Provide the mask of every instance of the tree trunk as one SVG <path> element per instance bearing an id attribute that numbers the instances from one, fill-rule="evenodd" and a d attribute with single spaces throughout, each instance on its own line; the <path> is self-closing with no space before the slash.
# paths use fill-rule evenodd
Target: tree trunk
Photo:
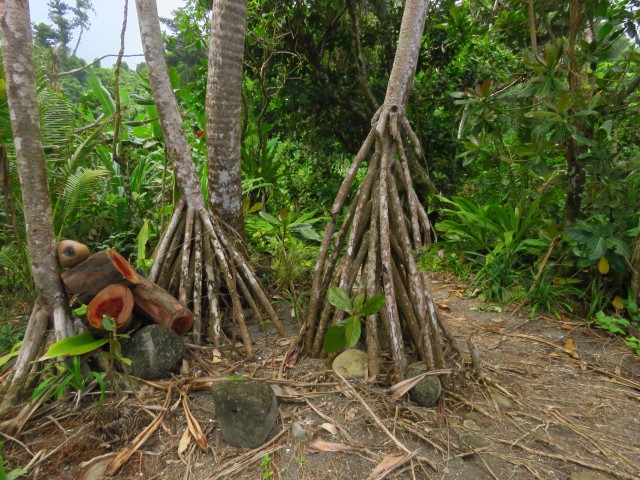
<path id="1" fill-rule="evenodd" d="M 635 240 L 630 260 L 631 272 L 631 283 L 630 287 L 631 299 L 637 304 L 635 305 L 640 305 L 640 235 L 638 235 Z"/>
<path id="2" fill-rule="evenodd" d="M 242 75 L 246 22 L 246 0 L 213 0 L 209 52 L 209 64 L 206 101 L 207 122 L 206 127 L 206 140 L 208 159 L 208 185 L 210 206 L 216 214 L 244 238 L 244 227 L 242 207 L 241 174 L 241 121 Z"/>
<path id="3" fill-rule="evenodd" d="M 579 147 L 573 138 L 569 138 L 565 141 L 567 165 L 567 177 L 566 196 L 564 214 L 564 225 L 571 225 L 579 218 L 586 176 L 584 170 L 582 161 L 579 157 L 580 153 Z M 579 83 L 579 67 L 575 53 L 575 48 L 584 6 L 584 0 L 571 0 L 569 10 L 569 35 L 567 52 L 569 59 L 569 70 L 568 74 L 569 94 L 573 100 L 578 95 Z M 575 128 L 579 126 L 576 121 Z"/>
<path id="4" fill-rule="evenodd" d="M 537 37 L 537 33 L 535 19 L 535 11 L 534 0 L 528 0 L 528 18 L 530 34 L 531 49 L 534 54 L 538 53 Z"/>
<path id="5" fill-rule="evenodd" d="M 416 151 L 420 152 L 419 142 L 405 114 L 408 97 L 414 80 L 427 8 L 427 0 L 408 0 L 405 6 L 396 53 L 384 103 L 372 118 L 372 128 L 350 168 L 331 209 L 331 219 L 325 231 L 314 273 L 309 310 L 301 335 L 304 339 L 306 349 L 315 355 L 320 352 L 327 329 L 342 319 L 342 314 L 324 300 L 332 282 L 353 296 L 355 281 L 359 276 L 365 283 L 358 291 L 365 291 L 367 298 L 383 292 L 387 301 L 380 313 L 366 317 L 368 363 L 369 375 L 374 378 L 381 370 L 380 334 L 386 334 L 391 355 L 393 373 L 397 380 L 403 378 L 406 362 L 404 330 L 418 355 L 430 369 L 442 368 L 444 364 L 441 335 L 459 352 L 440 317 L 429 291 L 427 275 L 417 270 L 415 259 L 425 245 L 430 246 L 432 231 L 428 217 L 414 189 L 404 143 L 408 140 Z M 366 174 L 337 236 L 334 232 L 356 174 L 375 143 L 375 148 Z"/>
<path id="6" fill-rule="evenodd" d="M 240 292 L 246 297 L 252 297 L 248 303 L 256 306 L 256 318 L 268 317 L 282 336 L 287 336 L 258 279 L 242 251 L 241 246 L 230 240 L 227 229 L 222 226 L 216 215 L 207 212 L 177 104 L 169 79 L 155 0 L 136 0 L 141 36 L 152 90 L 165 140 L 166 148 L 174 165 L 178 185 L 183 197 L 177 205 L 172 218 L 154 256 L 154 262 L 149 276 L 151 281 L 158 284 L 177 296 L 180 303 L 193 308 L 193 342 L 200 343 L 203 332 L 209 332 L 212 341 L 217 345 L 223 338 L 221 325 L 224 309 L 233 313 L 229 317 L 238 328 L 247 354 L 251 355 L 253 351 L 241 304 Z"/>
<path id="7" fill-rule="evenodd" d="M 45 313 L 53 318 L 56 339 L 59 340 L 73 333 L 64 290 L 58 272 L 54 231 L 39 120 L 33 53 L 32 32 L 27 0 L 1 0 L 0 5 L 0 27 L 7 92 L 18 171 L 20 179 L 27 238 L 30 254 L 33 277 L 37 294 L 37 302 L 43 309 Z M 15 369 L 3 405 L 16 398 L 17 390 L 25 382 L 28 369 L 17 375 Z M 18 363 L 33 360 L 43 338 L 28 339 L 32 348 L 22 347 Z M 41 317 L 34 315 L 29 322 L 41 321 Z"/>

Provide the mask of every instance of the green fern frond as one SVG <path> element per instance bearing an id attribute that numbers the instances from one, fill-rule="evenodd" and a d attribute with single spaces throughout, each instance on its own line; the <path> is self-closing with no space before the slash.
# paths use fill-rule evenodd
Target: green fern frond
<path id="1" fill-rule="evenodd" d="M 8 272 L 20 278 L 24 278 L 25 274 L 20 253 L 17 247 L 13 245 L 6 245 L 0 248 L 0 268 L 4 269 Z"/>
<path id="2" fill-rule="evenodd" d="M 42 139 L 43 145 L 56 145 L 61 147 L 65 147 L 73 136 L 73 130 L 75 122 L 74 109 L 72 104 L 64 98 L 46 89 L 41 91 L 39 98 L 40 116 L 42 131 Z"/>
<path id="3" fill-rule="evenodd" d="M 106 176 L 108 172 L 104 170 L 90 169 L 81 168 L 68 176 L 61 199 L 61 212 L 55 214 L 55 219 L 59 234 L 62 232 L 62 228 L 70 217 L 83 203 L 87 202 L 92 193 L 94 192 L 100 178 Z"/>

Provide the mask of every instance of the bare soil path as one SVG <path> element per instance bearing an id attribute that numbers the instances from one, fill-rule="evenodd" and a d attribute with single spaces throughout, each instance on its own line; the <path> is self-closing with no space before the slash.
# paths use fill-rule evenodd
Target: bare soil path
<path id="1" fill-rule="evenodd" d="M 468 374 L 458 373 L 437 409 L 419 407 L 404 398 L 393 402 L 384 383 L 352 382 L 360 399 L 318 359 L 302 358 L 278 379 L 289 343 L 271 335 L 256 340 L 256 354 L 246 361 L 228 349 L 191 349 L 181 377 L 152 386 L 137 386 L 137 394 L 110 399 L 98 410 L 96 394 L 87 396 L 76 405 L 71 398 L 40 407 L 15 436 L 3 432 L 5 466 L 23 468 L 30 463 L 29 479 L 88 479 L 86 462 L 130 447 L 137 435 L 163 413 L 163 421 L 113 478 L 128 479 L 355 479 L 384 478 L 407 479 L 640 479 L 640 360 L 619 340 L 585 327 L 580 319 L 558 320 L 540 315 L 531 320 L 523 310 L 515 314 L 464 297 L 461 286 L 443 278 L 433 281 L 433 293 L 452 330 L 461 341 L 473 334 L 479 347 L 491 385 L 481 385 Z M 228 374 L 269 380 L 278 393 L 280 406 L 279 433 L 270 443 L 254 451 L 232 448 L 223 443 L 216 425 L 212 399 L 205 384 L 190 381 L 195 377 L 225 379 Z M 188 424 L 178 391 L 187 394 L 189 410 L 207 436 L 208 448 L 202 449 L 183 435 Z M 379 463 L 398 464 L 390 473 L 373 471 Z M 294 438 L 291 426 L 297 421 L 306 433 Z M 169 385 L 173 392 L 167 409 L 162 408 Z M 298 324 L 290 320 L 288 326 L 293 336 Z M 411 454 L 397 447 L 400 442 Z M 257 327 L 253 338 L 260 338 Z"/>

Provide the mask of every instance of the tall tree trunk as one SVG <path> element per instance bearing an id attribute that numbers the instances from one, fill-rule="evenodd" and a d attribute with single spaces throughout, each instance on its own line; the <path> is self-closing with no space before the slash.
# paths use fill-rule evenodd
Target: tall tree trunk
<path id="1" fill-rule="evenodd" d="M 638 235 L 635 240 L 630 260 L 631 272 L 631 279 L 630 292 L 632 300 L 637 304 L 635 305 L 640 305 L 640 235 Z"/>
<path id="2" fill-rule="evenodd" d="M 408 97 L 413 84 L 427 9 L 427 0 L 406 0 L 396 53 L 384 102 L 373 117 L 371 130 L 350 168 L 331 209 L 331 219 L 325 231 L 314 273 L 308 316 L 302 331 L 306 349 L 315 354 L 319 354 L 327 328 L 343 319 L 341 313 L 324 300 L 331 284 L 336 284 L 350 295 L 365 293 L 367 298 L 383 292 L 387 301 L 381 313 L 366 318 L 368 363 L 370 377 L 377 375 L 381 367 L 379 334 L 386 333 L 395 376 L 401 380 L 406 365 L 404 329 L 419 356 L 431 369 L 444 367 L 441 333 L 457 349 L 431 297 L 426 274 L 417 270 L 415 259 L 424 245 L 430 245 L 432 230 L 427 215 L 414 190 L 405 147 L 410 142 L 415 151 L 420 152 L 419 142 L 405 114 Z M 367 172 L 338 234 L 334 236 L 338 217 L 341 213 L 358 170 L 375 145 Z M 364 284 L 354 292 L 355 281 L 359 276 Z"/>
<path id="3" fill-rule="evenodd" d="M 536 25 L 535 18 L 535 9 L 534 0 L 528 0 L 528 18 L 530 34 L 531 45 L 531 49 L 534 54 L 538 54 L 537 35 Z"/>
<path id="4" fill-rule="evenodd" d="M 42 146 L 38 112 L 31 25 L 27 0 L 0 0 L 0 26 L 7 93 L 18 171 L 20 180 L 26 226 L 27 242 L 30 252 L 31 264 L 39 308 L 34 308 L 34 312 L 42 311 L 53 319 L 56 338 L 61 339 L 73 333 L 66 301 L 66 297 L 58 271 L 56 255 L 56 246 L 46 172 L 44 152 Z M 28 332 L 37 330 L 41 338 L 30 338 L 27 343 L 30 347 L 22 347 L 3 405 L 18 397 L 19 389 L 25 384 L 30 362 L 34 360 L 43 339 L 42 329 L 28 328 Z M 44 315 L 33 314 L 29 324 L 41 321 Z"/>
<path id="5" fill-rule="evenodd" d="M 564 212 L 564 221 L 565 225 L 570 225 L 579 217 L 581 210 L 581 205 L 586 176 L 583 168 L 583 164 L 579 157 L 579 147 L 573 138 L 569 138 L 566 142 L 567 176 L 566 196 Z M 568 75 L 569 91 L 571 97 L 575 102 L 579 87 L 579 67 L 576 57 L 575 48 L 582 18 L 582 11 L 584 7 L 584 0 L 571 0 L 570 4 L 569 19 L 569 32 L 568 47 L 567 51 L 569 59 L 569 71 Z"/>
<path id="6" fill-rule="evenodd" d="M 208 178 L 209 200 L 214 212 L 244 238 L 244 227 L 242 207 L 241 172 L 241 125 L 242 75 L 247 9 L 246 0 L 214 0 L 212 6 L 210 39 L 208 60 L 209 64 L 206 100 L 206 108 L 207 120 L 206 125 L 208 164 Z"/>
<path id="7" fill-rule="evenodd" d="M 231 313 L 227 315 L 238 327 L 248 356 L 253 352 L 241 304 L 241 294 L 254 309 L 258 320 L 268 317 L 283 337 L 285 332 L 260 283 L 239 245 L 232 241 L 216 216 L 206 211 L 205 204 L 175 96 L 170 83 L 157 10 L 156 0 L 136 0 L 141 35 L 152 91 L 165 141 L 165 147 L 173 164 L 178 184 L 183 197 L 175 208 L 173 216 L 157 249 L 149 278 L 176 295 L 181 303 L 192 308 L 194 314 L 193 341 L 199 344 L 203 333 L 208 333 L 209 338 L 217 345 L 224 339 L 221 324 L 225 308 Z"/>

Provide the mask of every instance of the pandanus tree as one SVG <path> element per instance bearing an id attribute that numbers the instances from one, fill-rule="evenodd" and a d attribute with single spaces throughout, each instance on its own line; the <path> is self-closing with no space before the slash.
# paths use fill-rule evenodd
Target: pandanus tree
<path id="1" fill-rule="evenodd" d="M 7 96 L 9 105 L 16 159 L 20 181 L 26 227 L 27 243 L 30 251 L 31 265 L 37 297 L 11 379 L 3 385 L 4 392 L 3 407 L 18 399 L 32 367 L 33 363 L 44 343 L 45 333 L 51 319 L 57 340 L 61 339 L 73 333 L 71 318 L 67 305 L 66 295 L 59 276 L 56 255 L 56 245 L 38 111 L 31 25 L 27 0 L 1 0 L 0 5 L 0 25 Z"/>
<path id="2" fill-rule="evenodd" d="M 205 332 L 214 344 L 221 344 L 223 337 L 221 325 L 225 312 L 229 312 L 238 329 L 247 354 L 253 351 L 241 302 L 245 301 L 259 318 L 269 318 L 281 335 L 285 334 L 281 324 L 245 254 L 242 242 L 219 218 L 216 211 L 207 210 L 178 107 L 169 79 L 157 9 L 156 0 L 136 0 L 142 42 L 152 91 L 165 141 L 165 147 L 171 160 L 182 197 L 176 206 L 171 220 L 157 249 L 150 275 L 151 280 L 172 291 L 177 291 L 179 300 L 192 307 L 194 315 L 193 339 L 198 343 Z M 220 137 L 213 128 L 214 122 L 207 120 L 207 137 Z M 216 62 L 215 67 L 224 72 L 228 66 L 223 62 L 233 60 L 222 55 L 222 64 Z M 222 89 L 208 95 L 208 102 L 215 102 L 212 96 L 228 94 L 228 90 Z M 218 22 L 218 28 L 229 28 L 230 22 Z M 221 47 L 220 40 L 212 40 L 211 44 L 216 48 Z M 212 27 L 212 36 L 221 34 Z M 212 110 L 217 114 L 225 114 L 220 110 Z M 214 7 L 213 15 L 220 14 Z M 236 111 L 226 113 L 229 117 Z M 242 88 L 239 82 L 235 88 Z M 207 114 L 213 111 L 207 107 Z M 215 2 L 214 6 L 225 2 Z"/>
<path id="3" fill-rule="evenodd" d="M 359 279 L 357 290 L 370 298 L 381 293 L 386 297 L 386 304 L 378 314 L 367 316 L 365 321 L 369 376 L 375 376 L 380 370 L 381 355 L 380 344 L 381 335 L 387 335 L 396 377 L 402 379 L 407 361 L 403 331 L 407 332 L 417 354 L 432 369 L 444 367 L 442 337 L 456 348 L 430 294 L 428 276 L 416 266 L 416 256 L 431 243 L 432 225 L 413 187 L 407 156 L 407 148 L 412 148 L 419 154 L 421 145 L 406 116 L 406 104 L 413 84 L 427 9 L 427 0 L 408 0 L 405 6 L 395 57 L 384 102 L 372 118 L 371 129 L 342 183 L 331 209 L 331 220 L 326 228 L 313 276 L 313 286 L 304 331 L 305 349 L 313 354 L 320 354 L 327 329 L 342 320 L 343 312 L 333 307 L 326 299 L 330 285 L 336 285 L 346 292 L 351 292 Z M 368 157 L 369 161 L 367 172 L 336 235 L 338 222 L 358 171 Z"/>

